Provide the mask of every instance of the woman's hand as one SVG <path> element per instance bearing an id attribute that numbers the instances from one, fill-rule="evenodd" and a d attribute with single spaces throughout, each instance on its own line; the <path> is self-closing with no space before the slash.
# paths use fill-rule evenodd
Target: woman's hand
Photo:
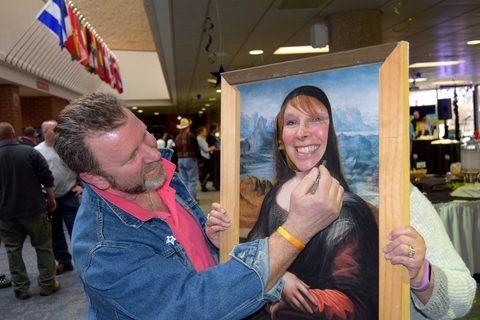
<path id="1" fill-rule="evenodd" d="M 230 225 L 230 220 L 225 214 L 225 209 L 221 205 L 217 203 L 212 203 L 212 209 L 208 215 L 206 223 L 206 234 L 208 238 L 212 244 L 219 248 L 220 244 L 220 232 L 226 230 Z"/>
<path id="2" fill-rule="evenodd" d="M 284 287 L 282 293 L 282 299 L 289 303 L 293 309 L 306 313 L 313 313 L 312 305 L 317 306 L 317 303 L 314 297 L 309 292 L 310 287 L 293 274 L 287 271 L 283 277 L 282 277 L 285 282 Z"/>
<path id="3" fill-rule="evenodd" d="M 403 226 L 394 230 L 389 234 L 388 239 L 392 241 L 381 250 L 384 252 L 386 260 L 391 260 L 391 264 L 402 264 L 407 268 L 410 274 L 410 285 L 416 287 L 420 286 L 423 274 L 423 266 L 426 253 L 426 246 L 423 238 L 412 226 Z"/>

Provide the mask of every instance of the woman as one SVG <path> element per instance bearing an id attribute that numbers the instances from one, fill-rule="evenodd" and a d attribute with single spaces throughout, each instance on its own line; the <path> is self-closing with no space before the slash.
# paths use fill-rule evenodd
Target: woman
<path id="1" fill-rule="evenodd" d="M 277 136 L 280 146 L 275 152 L 276 183 L 265 197 L 260 212 L 259 219 L 249 234 L 249 240 L 264 238 L 276 230 L 285 220 L 288 214 L 291 192 L 298 183 L 313 167 L 326 159 L 326 166 L 334 178 L 338 180 L 345 190 L 343 206 L 339 218 L 331 225 L 313 238 L 292 265 L 284 278 L 285 284 L 281 300 L 275 304 L 266 306 L 265 310 L 254 318 L 297 319 L 378 319 L 378 228 L 373 213 L 361 198 L 350 192 L 342 172 L 342 168 L 330 105 L 327 97 L 323 91 L 313 86 L 302 86 L 292 91 L 285 99 L 277 118 Z"/>
<path id="2" fill-rule="evenodd" d="M 438 214 L 433 206 L 423 194 L 414 186 L 410 184 L 410 226 L 403 226 L 392 231 L 388 237 L 391 242 L 382 249 L 386 259 L 390 260 L 392 264 L 403 264 L 409 272 L 411 293 L 410 306 L 410 319 L 453 319 L 465 316 L 471 308 L 475 297 L 476 285 L 475 279 L 470 276 L 470 272 L 453 246 Z"/>

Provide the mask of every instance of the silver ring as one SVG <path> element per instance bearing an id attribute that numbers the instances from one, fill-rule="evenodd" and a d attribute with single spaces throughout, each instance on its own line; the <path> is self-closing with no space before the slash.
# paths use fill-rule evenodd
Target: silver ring
<path id="1" fill-rule="evenodd" d="M 409 250 L 408 254 L 409 258 L 413 258 L 415 255 L 415 248 L 411 246 L 409 246 Z"/>

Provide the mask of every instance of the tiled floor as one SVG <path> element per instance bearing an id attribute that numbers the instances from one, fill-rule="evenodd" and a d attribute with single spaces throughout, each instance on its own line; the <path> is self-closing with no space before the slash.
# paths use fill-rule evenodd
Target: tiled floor
<path id="1" fill-rule="evenodd" d="M 31 298 L 27 300 L 17 300 L 14 295 L 12 288 L 0 289 L 0 319 L 17 320 L 48 320 L 52 319 L 73 320 L 80 320 L 87 319 L 87 302 L 83 291 L 76 277 L 75 271 L 69 272 L 59 275 L 56 279 L 60 281 L 62 286 L 60 291 L 50 296 L 44 297 L 39 296 L 39 288 L 36 282 L 38 274 L 36 267 L 36 255 L 27 238 L 24 248 L 23 254 L 31 282 L 30 292 Z M 219 191 L 211 191 L 209 192 L 198 192 L 197 197 L 202 208 L 206 214 L 210 211 L 211 203 L 219 201 Z M 477 289 L 477 293 L 474 306 L 469 314 L 461 319 L 474 320 L 480 320 L 480 293 Z M 5 273 L 9 279 L 10 277 L 5 249 L 2 242 L 0 246 L 0 273 Z"/>
<path id="2" fill-rule="evenodd" d="M 41 297 L 39 294 L 40 290 L 37 284 L 38 271 L 36 267 L 36 255 L 28 237 L 24 245 L 23 254 L 24 259 L 31 282 L 30 289 L 31 298 L 26 300 L 16 300 L 12 287 L 0 289 L 0 319 L 11 320 L 49 320 L 53 319 L 66 320 L 82 320 L 87 319 L 87 302 L 82 288 L 77 279 L 75 271 L 67 272 L 55 278 L 61 282 L 61 289 L 56 293 L 46 297 Z M 202 208 L 206 214 L 210 211 L 212 202 L 219 202 L 219 191 L 203 192 L 198 191 L 197 197 Z M 3 242 L 0 246 L 0 274 L 3 273 L 10 279 L 10 274 L 8 268 L 8 263 Z M 213 190 L 209 183 L 208 188 Z"/>

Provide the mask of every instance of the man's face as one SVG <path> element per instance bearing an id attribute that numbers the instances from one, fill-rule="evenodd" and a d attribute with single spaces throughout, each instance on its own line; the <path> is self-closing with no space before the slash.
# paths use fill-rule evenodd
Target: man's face
<path id="1" fill-rule="evenodd" d="M 112 188 L 118 191 L 129 194 L 138 194 L 150 190 L 158 189 L 165 182 L 166 176 L 165 170 L 161 160 L 161 155 L 157 149 L 157 143 L 154 137 L 146 131 L 146 126 L 129 111 L 125 111 L 127 118 L 126 124 L 114 131 L 105 133 L 99 136 L 94 136 L 87 138 L 87 143 L 98 159 L 102 173 L 101 176 L 107 180 Z"/>

